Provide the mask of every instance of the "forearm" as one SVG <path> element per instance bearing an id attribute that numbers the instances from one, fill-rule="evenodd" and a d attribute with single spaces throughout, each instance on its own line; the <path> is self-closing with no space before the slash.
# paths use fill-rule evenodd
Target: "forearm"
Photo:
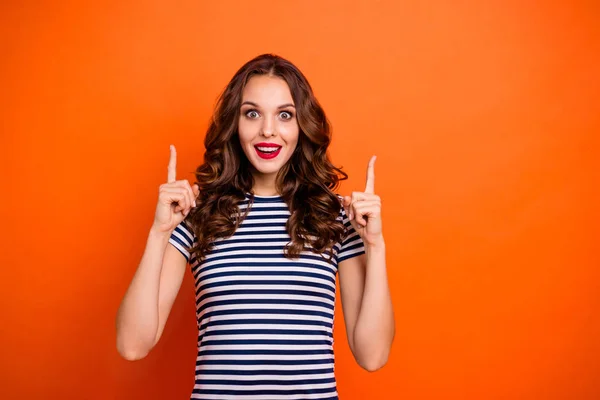
<path id="1" fill-rule="evenodd" d="M 366 274 L 363 295 L 353 337 L 356 356 L 362 366 L 368 370 L 378 369 L 386 363 L 395 332 L 395 325 L 393 309 L 387 277 L 385 250 L 383 239 L 380 243 L 366 248 Z"/>
<path id="2" fill-rule="evenodd" d="M 158 233 L 151 230 L 148 236 L 146 247 L 138 268 L 120 306 L 117 317 L 117 348 L 124 357 L 130 359 L 137 359 L 145 356 L 154 345 L 159 323 L 159 291 L 161 270 L 166 247 L 168 243 L 169 235 L 165 233 Z"/>

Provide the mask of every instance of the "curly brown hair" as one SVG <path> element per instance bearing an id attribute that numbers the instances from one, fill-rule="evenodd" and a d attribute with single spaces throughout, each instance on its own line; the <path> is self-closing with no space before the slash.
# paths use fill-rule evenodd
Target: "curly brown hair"
<path id="1" fill-rule="evenodd" d="M 192 209 L 185 221 L 196 234 L 197 242 L 190 250 L 192 256 L 201 260 L 210 250 L 215 239 L 231 237 L 240 225 L 251 206 L 253 198 L 253 180 L 250 164 L 241 147 L 238 135 L 238 122 L 244 87 L 251 77 L 258 75 L 281 77 L 288 85 L 297 110 L 297 119 L 300 133 L 297 146 L 290 160 L 279 170 L 276 180 L 276 187 L 282 198 L 288 206 L 291 214 L 286 227 L 292 241 L 286 245 L 285 256 L 294 259 L 305 249 L 321 254 L 331 253 L 332 247 L 343 239 L 345 232 L 343 223 L 337 220 L 341 205 L 339 197 L 334 193 L 341 180 L 347 179 L 347 174 L 332 164 L 328 157 L 327 150 L 331 140 L 330 124 L 311 87 L 304 75 L 288 60 L 272 54 L 263 54 L 249 61 L 237 71 L 218 99 L 213 116 L 206 135 L 204 161 L 196 170 L 196 182 L 200 190 L 196 208 Z M 249 197 L 251 202 L 244 213 L 239 211 L 238 205 Z"/>

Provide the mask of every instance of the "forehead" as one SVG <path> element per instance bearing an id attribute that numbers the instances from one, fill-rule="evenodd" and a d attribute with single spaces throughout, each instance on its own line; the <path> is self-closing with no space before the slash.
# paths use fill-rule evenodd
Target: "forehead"
<path id="1" fill-rule="evenodd" d="M 288 85 L 282 78 L 273 76 L 263 75 L 254 76 L 249 79 L 243 91 L 242 96 L 242 101 L 250 101 L 259 104 L 264 104 L 266 105 L 273 104 L 277 105 L 283 103 L 293 103 L 292 96 Z"/>

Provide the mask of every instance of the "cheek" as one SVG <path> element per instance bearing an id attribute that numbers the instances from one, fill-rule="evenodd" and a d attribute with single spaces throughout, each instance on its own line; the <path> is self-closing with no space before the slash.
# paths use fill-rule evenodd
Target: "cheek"
<path id="1" fill-rule="evenodd" d="M 251 124 L 248 124 L 245 120 L 241 119 L 240 120 L 238 124 L 238 134 L 240 142 L 241 143 L 243 147 L 249 143 L 252 139 L 253 137 L 252 128 Z"/>
<path id="2" fill-rule="evenodd" d="M 283 127 L 282 127 L 280 131 L 282 139 L 289 145 L 293 145 L 295 148 L 295 144 L 297 144 L 299 136 L 299 128 L 297 124 L 290 124 Z"/>

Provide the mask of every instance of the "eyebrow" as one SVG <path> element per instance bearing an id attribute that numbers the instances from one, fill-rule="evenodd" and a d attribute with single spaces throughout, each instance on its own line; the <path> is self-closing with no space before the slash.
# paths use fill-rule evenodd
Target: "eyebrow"
<path id="1" fill-rule="evenodd" d="M 255 103 L 250 101 L 245 101 L 242 103 L 242 107 L 244 105 L 248 105 L 259 108 L 258 104 Z M 278 109 L 282 109 L 284 108 L 291 107 L 295 108 L 294 104 L 290 103 L 288 103 L 278 106 Z"/>

